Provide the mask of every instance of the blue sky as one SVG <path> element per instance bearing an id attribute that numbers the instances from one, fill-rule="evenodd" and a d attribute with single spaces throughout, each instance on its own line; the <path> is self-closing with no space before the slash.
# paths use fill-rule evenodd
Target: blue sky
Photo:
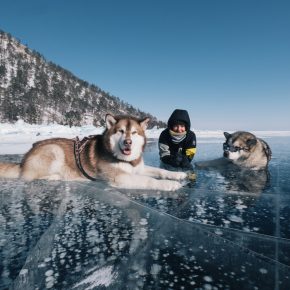
<path id="1" fill-rule="evenodd" d="M 290 1 L 271 0 L 142 0 L 69 0 L 33 0 L 19 1 L 1 1 L 0 18 L 0 29 L 10 33 L 31 48 L 37 50 L 47 59 L 69 70 L 77 76 L 93 84 L 142 110 L 150 113 L 165 121 L 175 108 L 188 109 L 194 129 L 216 130 L 290 130 Z"/>

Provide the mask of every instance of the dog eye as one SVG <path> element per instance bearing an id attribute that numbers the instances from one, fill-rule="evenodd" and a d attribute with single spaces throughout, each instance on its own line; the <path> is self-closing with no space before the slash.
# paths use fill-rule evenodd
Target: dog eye
<path id="1" fill-rule="evenodd" d="M 133 135 L 137 134 L 137 131 L 133 131 L 132 134 Z"/>
<path id="2" fill-rule="evenodd" d="M 119 133 L 124 134 L 124 130 L 123 129 L 119 129 L 118 132 L 121 132 Z"/>

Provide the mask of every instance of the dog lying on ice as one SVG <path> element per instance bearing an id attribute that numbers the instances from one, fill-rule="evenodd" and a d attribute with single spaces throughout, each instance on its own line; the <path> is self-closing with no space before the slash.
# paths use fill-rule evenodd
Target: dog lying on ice
<path id="1" fill-rule="evenodd" d="M 247 169 L 256 170 L 262 170 L 267 168 L 268 164 L 271 159 L 272 153 L 270 148 L 268 144 L 263 140 L 257 137 L 251 133 L 242 131 L 238 131 L 231 134 L 227 132 L 223 132 L 226 139 L 225 143 L 223 145 L 224 157 L 209 161 L 194 163 L 198 168 L 217 167 L 224 166 L 228 164 L 233 164 L 239 167 Z"/>
<path id="2" fill-rule="evenodd" d="M 31 149 L 26 154 L 20 164 L 0 163 L 0 177 L 17 178 L 22 178 L 28 181 L 38 179 L 61 180 L 67 180 L 102 179 L 108 181 L 110 185 L 117 187 L 131 189 L 143 189 L 169 191 L 177 190 L 182 187 L 181 181 L 187 177 L 187 174 L 183 172 L 173 172 L 149 166 L 144 165 L 142 156 L 146 143 L 145 131 L 149 121 L 149 117 L 142 120 L 129 116 L 114 116 L 107 114 L 105 119 L 106 123 L 106 128 L 103 134 L 99 135 L 91 136 L 81 143 L 73 139 L 57 138 L 48 139 L 35 143 Z"/>

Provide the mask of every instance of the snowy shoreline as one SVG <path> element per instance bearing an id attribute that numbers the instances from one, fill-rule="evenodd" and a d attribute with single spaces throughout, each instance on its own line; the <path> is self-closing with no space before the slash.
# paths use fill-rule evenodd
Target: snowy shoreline
<path id="1" fill-rule="evenodd" d="M 105 131 L 103 127 L 86 126 L 78 127 L 71 127 L 54 124 L 44 125 L 31 125 L 19 120 L 15 124 L 5 123 L 0 124 L 0 155 L 7 154 L 23 154 L 29 149 L 34 142 L 45 139 L 56 137 L 73 138 L 77 136 L 81 138 L 91 135 L 99 134 Z M 222 130 L 194 130 L 198 139 L 200 138 L 204 139 L 199 143 L 207 142 L 206 138 L 215 139 L 222 139 L 224 138 Z M 251 131 L 257 136 L 261 138 L 274 137 L 286 137 L 290 136 L 290 131 Z M 146 131 L 147 138 L 157 139 L 163 129 L 154 128 Z"/>

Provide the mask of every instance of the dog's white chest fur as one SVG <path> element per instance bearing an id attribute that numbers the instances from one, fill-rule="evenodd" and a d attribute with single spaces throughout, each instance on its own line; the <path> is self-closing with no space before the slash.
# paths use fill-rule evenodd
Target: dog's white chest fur
<path id="1" fill-rule="evenodd" d="M 143 172 L 144 170 L 144 163 L 142 159 L 141 162 L 136 166 L 134 166 L 127 162 L 119 162 L 111 165 L 116 169 L 119 169 L 120 171 L 125 172 L 129 174 L 139 174 Z"/>

